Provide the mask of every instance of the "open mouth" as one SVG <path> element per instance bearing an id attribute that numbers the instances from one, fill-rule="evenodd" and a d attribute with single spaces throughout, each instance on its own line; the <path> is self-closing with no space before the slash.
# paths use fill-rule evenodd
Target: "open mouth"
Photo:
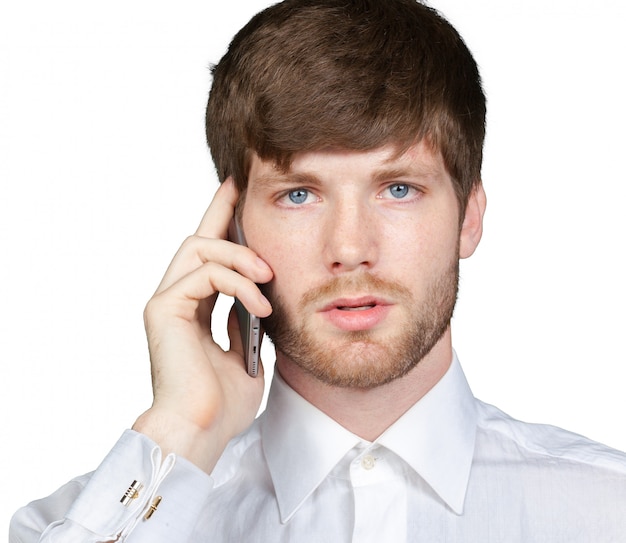
<path id="1" fill-rule="evenodd" d="M 371 305 L 353 306 L 337 306 L 337 310 L 338 309 L 342 311 L 363 311 L 374 308 L 376 304 L 369 304 Z"/>
<path id="2" fill-rule="evenodd" d="M 323 308 L 321 312 L 328 321 L 336 328 L 346 331 L 360 331 L 372 329 L 382 324 L 391 310 L 393 304 L 385 300 L 370 296 L 354 296 L 335 300 Z"/>
<path id="3" fill-rule="evenodd" d="M 320 310 L 325 311 L 332 311 L 353 312 L 366 311 L 371 310 L 382 305 L 388 305 L 385 300 L 378 299 L 377 297 L 369 295 L 363 295 L 361 296 L 347 297 L 337 298 Z"/>

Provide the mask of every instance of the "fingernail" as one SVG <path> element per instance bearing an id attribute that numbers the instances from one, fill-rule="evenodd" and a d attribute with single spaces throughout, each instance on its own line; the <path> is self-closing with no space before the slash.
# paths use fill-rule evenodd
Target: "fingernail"
<path id="1" fill-rule="evenodd" d="M 259 301 L 266 306 L 271 308 L 271 304 L 267 298 L 264 295 L 260 294 L 259 297 Z"/>
<path id="2" fill-rule="evenodd" d="M 259 257 L 257 257 L 256 260 L 258 267 L 269 270 L 270 268 L 268 264 L 263 260 Z"/>

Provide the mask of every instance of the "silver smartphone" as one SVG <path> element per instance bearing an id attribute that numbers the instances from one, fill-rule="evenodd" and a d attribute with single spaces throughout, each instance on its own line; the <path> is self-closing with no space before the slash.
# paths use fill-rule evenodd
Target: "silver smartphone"
<path id="1" fill-rule="evenodd" d="M 239 300 L 235 297 L 234 302 L 240 328 L 246 366 L 248 374 L 253 377 L 258 376 L 261 339 L 262 335 L 260 318 L 254 315 L 250 314 Z M 241 227 L 234 216 L 229 226 L 229 240 L 241 245 L 247 246 Z"/>

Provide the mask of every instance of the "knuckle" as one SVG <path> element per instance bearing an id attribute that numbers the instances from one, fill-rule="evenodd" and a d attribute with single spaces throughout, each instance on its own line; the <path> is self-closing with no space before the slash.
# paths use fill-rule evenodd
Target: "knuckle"
<path id="1" fill-rule="evenodd" d="M 146 304 L 143 311 L 143 318 L 144 324 L 147 324 L 150 320 L 153 309 L 152 300 L 154 299 L 150 299 Z"/>
<path id="2" fill-rule="evenodd" d="M 186 251 L 192 249 L 194 249 L 198 244 L 199 238 L 197 235 L 193 234 L 186 237 L 181 245 L 181 249 Z"/>
<path id="3" fill-rule="evenodd" d="M 146 304 L 144 308 L 143 315 L 144 323 L 148 323 L 155 318 L 153 317 L 160 312 L 159 308 L 161 304 L 160 303 L 160 294 L 155 294 Z"/>

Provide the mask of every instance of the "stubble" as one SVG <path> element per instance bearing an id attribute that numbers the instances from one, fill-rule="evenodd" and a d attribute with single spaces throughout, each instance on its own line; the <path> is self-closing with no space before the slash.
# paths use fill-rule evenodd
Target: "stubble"
<path id="1" fill-rule="evenodd" d="M 457 298 L 459 270 L 458 259 L 454 259 L 445 271 L 429 281 L 422 301 L 415 301 L 408 287 L 365 273 L 353 276 L 339 276 L 322 285 L 308 290 L 298 305 L 297 315 L 307 314 L 307 309 L 321 300 L 331 300 L 350 292 L 363 292 L 392 299 L 398 307 L 403 309 L 403 316 L 392 331 L 382 334 L 376 330 L 346 331 L 340 333 L 338 337 L 322 340 L 296 317 L 290 315 L 283 300 L 275 293 L 272 283 L 263 289 L 273 306 L 273 313 L 262 322 L 265 330 L 277 349 L 295 364 L 322 382 L 332 386 L 348 388 L 370 389 L 383 385 L 403 376 L 417 365 L 431 350 L 446 331 L 450 323 Z"/>

